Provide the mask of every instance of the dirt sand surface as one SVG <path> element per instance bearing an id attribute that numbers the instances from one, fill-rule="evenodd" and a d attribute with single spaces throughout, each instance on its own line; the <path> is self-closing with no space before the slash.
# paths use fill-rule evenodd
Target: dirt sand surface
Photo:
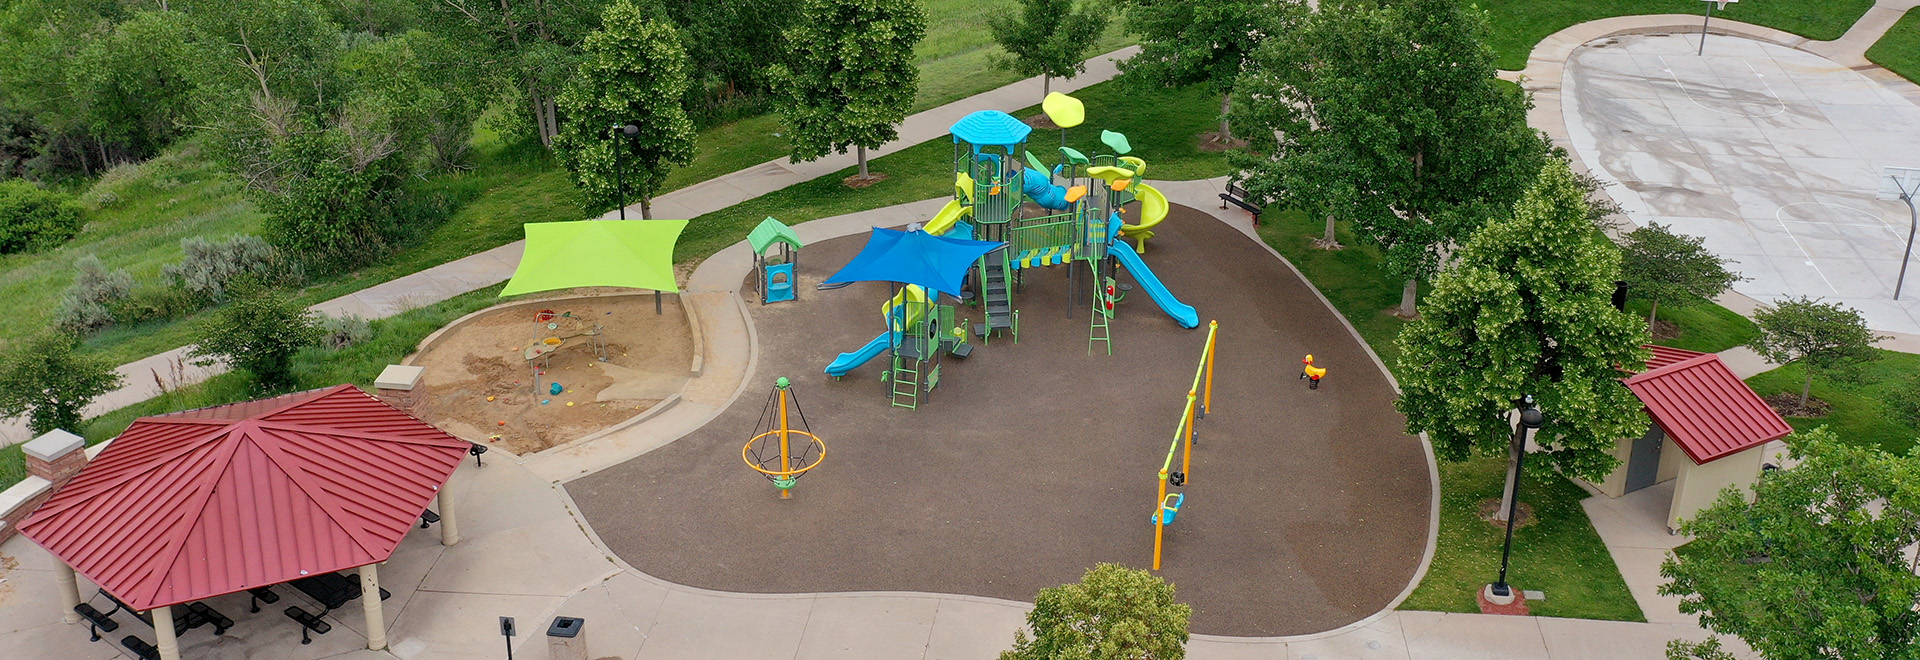
<path id="1" fill-rule="evenodd" d="M 486 442 L 517 454 L 532 453 L 568 442 L 627 420 L 678 391 L 688 378 L 693 341 L 676 296 L 665 297 L 663 313 L 656 316 L 650 294 L 562 300 L 489 312 L 450 330 L 411 363 L 422 367 L 430 395 L 415 413 L 424 420 L 467 440 Z M 530 344 L 548 337 L 562 337 L 563 343 L 549 355 L 535 393 L 535 372 L 523 352 Z M 580 333 L 600 325 L 606 361 L 598 360 L 591 336 Z M 564 314 L 541 324 L 534 316 L 541 308 Z M 563 389 L 559 395 L 549 394 L 549 386 L 557 381 Z"/>
<path id="2" fill-rule="evenodd" d="M 1066 315 L 1066 267 L 1032 270 L 1014 300 L 1021 311 L 1020 342 L 997 338 L 964 361 L 948 360 L 939 385 L 915 411 L 888 405 L 878 359 L 835 382 L 821 373 L 826 363 L 879 335 L 886 283 L 862 283 L 831 292 L 802 288 L 799 302 L 750 306 L 762 351 L 749 391 L 705 428 L 633 460 L 566 485 L 607 546 L 641 571 L 677 583 L 726 591 L 775 593 L 892 590 L 966 594 L 1030 601 L 1040 588 L 1073 581 L 1097 561 L 1150 566 L 1156 482 L 1204 342 L 1206 318 L 1221 322 L 1212 414 L 1201 422 L 1186 506 L 1167 531 L 1163 574 L 1194 609 L 1193 632 L 1245 636 L 1299 634 L 1333 629 L 1383 609 L 1409 582 L 1426 548 L 1432 482 L 1421 441 L 1405 433 L 1389 381 L 1310 288 L 1251 238 L 1193 209 L 1175 206 L 1144 259 L 1180 299 L 1198 308 L 1203 329 L 1181 329 L 1137 287 L 1122 303 L 1112 330 L 1114 355 L 1089 354 L 1087 312 Z M 775 377 L 790 376 L 812 431 L 826 440 L 826 456 L 785 501 L 740 459 Z M 803 285 L 844 266 L 866 241 L 863 234 L 806 246 L 799 261 Z M 1317 391 L 1295 377 L 1307 352 L 1331 372 Z M 980 310 L 962 307 L 957 314 L 979 321 Z"/>

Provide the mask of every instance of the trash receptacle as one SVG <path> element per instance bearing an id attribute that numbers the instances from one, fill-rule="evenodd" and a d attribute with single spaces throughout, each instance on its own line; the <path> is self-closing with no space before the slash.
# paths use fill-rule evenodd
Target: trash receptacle
<path id="1" fill-rule="evenodd" d="M 589 656 L 583 631 L 584 619 L 564 616 L 555 618 L 547 631 L 547 643 L 551 660 L 588 660 Z"/>

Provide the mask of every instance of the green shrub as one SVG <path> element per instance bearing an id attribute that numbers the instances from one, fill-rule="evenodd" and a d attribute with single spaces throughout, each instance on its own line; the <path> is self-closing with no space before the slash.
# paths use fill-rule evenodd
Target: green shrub
<path id="1" fill-rule="evenodd" d="M 314 345 L 319 338 L 314 314 L 279 292 L 250 284 L 236 289 L 234 300 L 209 324 L 203 328 L 190 355 L 202 364 L 218 361 L 250 374 L 259 388 L 270 391 L 281 389 L 293 384 L 292 357 L 302 348 Z"/>
<path id="2" fill-rule="evenodd" d="M 134 324 L 181 319 L 207 306 L 207 299 L 181 287 L 168 285 L 137 288 L 128 297 L 108 305 L 113 323 Z"/>
<path id="3" fill-rule="evenodd" d="M 60 428 L 75 433 L 81 432 L 82 411 L 95 397 L 118 388 L 123 379 L 104 361 L 77 354 L 77 339 L 64 333 L 50 333 L 33 338 L 7 356 L 0 368 L 0 416 L 11 417 L 27 413 L 31 432 L 39 434 Z"/>
<path id="4" fill-rule="evenodd" d="M 77 235 L 84 223 L 81 217 L 81 206 L 69 194 L 43 189 L 28 181 L 15 179 L 0 182 L 0 254 L 8 254 L 39 251 L 58 246 Z"/>
<path id="5" fill-rule="evenodd" d="M 317 325 L 320 339 L 319 344 L 329 350 L 341 350 L 364 342 L 372 337 L 373 331 L 369 321 L 356 315 L 351 315 L 341 317 L 325 316 L 320 319 Z"/>
<path id="6" fill-rule="evenodd" d="M 67 290 L 55 312 L 56 324 L 62 329 L 73 332 L 84 332 L 101 328 L 114 322 L 114 306 L 127 298 L 132 291 L 133 283 L 131 275 L 123 269 L 109 271 L 97 256 L 89 254 L 75 261 L 76 278 Z"/>
<path id="7" fill-rule="evenodd" d="M 1191 607 L 1174 601 L 1175 588 L 1149 572 L 1103 562 L 1086 572 L 1080 582 L 1042 589 L 1026 619 L 1032 638 L 1024 631 L 1017 631 L 1014 649 L 1000 653 L 1000 660 L 1045 660 L 1068 659 L 1105 660 L 1177 660 L 1184 657 Z"/>
<path id="8" fill-rule="evenodd" d="M 288 283 L 297 279 L 297 268 L 288 264 L 273 247 L 259 237 L 248 235 L 234 235 L 223 241 L 215 242 L 202 237 L 183 238 L 180 243 L 184 256 L 182 262 L 164 267 L 162 272 L 183 289 L 210 302 L 222 302 L 225 298 L 228 285 L 236 277 L 251 276 L 265 282 Z"/>

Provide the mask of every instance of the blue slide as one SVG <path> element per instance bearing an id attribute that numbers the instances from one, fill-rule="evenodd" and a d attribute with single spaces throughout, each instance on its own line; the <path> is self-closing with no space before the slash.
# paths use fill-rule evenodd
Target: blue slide
<path id="1" fill-rule="evenodd" d="M 1122 241 L 1114 239 L 1110 236 L 1109 253 L 1115 255 L 1136 281 L 1163 310 L 1171 316 L 1184 328 L 1195 328 L 1198 324 L 1197 312 L 1193 307 L 1178 300 L 1143 262 L 1132 246 Z M 1110 220 L 1111 232 L 1116 233 L 1122 221 L 1116 213 Z"/>
<path id="2" fill-rule="evenodd" d="M 841 354 L 825 368 L 825 373 L 832 377 L 840 377 L 887 351 L 891 345 L 899 340 L 898 333 L 882 333 L 864 346 L 854 352 Z"/>
<path id="3" fill-rule="evenodd" d="M 1022 174 L 1022 187 L 1027 198 L 1045 208 L 1053 210 L 1066 210 L 1070 205 L 1066 200 L 1066 188 L 1052 184 L 1049 174 L 1027 167 Z"/>

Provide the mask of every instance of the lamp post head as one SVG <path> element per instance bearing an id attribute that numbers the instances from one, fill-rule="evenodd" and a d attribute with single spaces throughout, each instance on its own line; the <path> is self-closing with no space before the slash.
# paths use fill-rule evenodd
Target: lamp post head
<path id="1" fill-rule="evenodd" d="M 1521 408 L 1520 421 L 1526 428 L 1536 430 L 1542 427 L 1544 423 L 1544 416 L 1535 404 L 1532 395 L 1526 395 Z"/>
<path id="2" fill-rule="evenodd" d="M 639 128 L 633 124 L 627 124 L 618 128 L 621 133 L 628 137 L 633 137 L 639 132 Z"/>

